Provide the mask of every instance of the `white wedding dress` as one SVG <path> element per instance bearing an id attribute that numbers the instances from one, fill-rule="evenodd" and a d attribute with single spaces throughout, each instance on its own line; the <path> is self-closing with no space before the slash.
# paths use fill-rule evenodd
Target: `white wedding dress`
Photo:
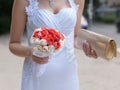
<path id="1" fill-rule="evenodd" d="M 66 39 L 64 47 L 60 49 L 61 50 L 57 52 L 50 56 L 49 62 L 48 62 L 44 72 L 40 77 L 36 77 L 37 70 L 35 70 L 36 63 L 29 58 L 26 58 L 24 62 L 22 77 L 22 90 L 79 90 L 79 83 L 77 71 L 77 66 L 76 59 L 74 53 L 74 29 L 76 22 L 77 16 L 77 12 L 78 4 L 77 6 L 74 2 L 74 0 L 69 0 L 69 3 L 71 7 L 61 9 L 58 13 L 55 14 L 48 10 L 44 9 L 40 9 L 38 6 L 39 4 L 37 0 L 27 0 L 29 1 L 29 5 L 25 9 L 28 16 L 27 21 L 27 32 L 28 42 L 29 46 L 31 46 L 30 42 L 30 38 L 33 32 L 36 28 L 38 28 L 46 26 L 50 28 L 54 28 L 61 32 L 61 33 L 65 34 L 65 37 Z"/>

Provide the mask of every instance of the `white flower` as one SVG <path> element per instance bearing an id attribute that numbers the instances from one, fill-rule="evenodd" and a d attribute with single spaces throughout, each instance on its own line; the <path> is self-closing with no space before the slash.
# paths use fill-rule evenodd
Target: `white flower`
<path id="1" fill-rule="evenodd" d="M 35 44 L 40 44 L 40 42 L 39 38 L 36 38 L 35 40 Z"/>
<path id="2" fill-rule="evenodd" d="M 46 46 L 47 45 L 47 41 L 45 39 L 41 39 L 39 44 L 43 46 Z"/>
<path id="3" fill-rule="evenodd" d="M 44 52 L 48 52 L 48 46 L 43 46 L 42 51 Z"/>
<path id="4" fill-rule="evenodd" d="M 38 38 L 34 38 L 33 36 L 30 40 L 31 43 L 37 45 L 46 46 L 47 45 L 47 41 L 45 39 L 41 39 L 41 40 Z"/>
<path id="5" fill-rule="evenodd" d="M 37 31 L 42 31 L 42 29 L 41 28 L 37 28 L 37 30 L 36 28 L 34 32 Z"/>
<path id="6" fill-rule="evenodd" d="M 39 44 L 39 39 L 37 38 L 31 37 L 30 42 L 33 44 Z"/>
<path id="7" fill-rule="evenodd" d="M 39 54 L 40 53 L 42 52 L 37 48 L 39 47 L 34 47 L 34 50 L 33 54 L 34 52 Z"/>
<path id="8" fill-rule="evenodd" d="M 53 53 L 55 50 L 54 46 L 53 45 L 49 45 L 51 46 L 48 46 L 48 51 L 49 53 Z"/>
<path id="9" fill-rule="evenodd" d="M 37 49 L 40 53 L 41 52 L 43 51 L 43 47 L 39 45 L 38 44 Z"/>
<path id="10" fill-rule="evenodd" d="M 30 43 L 34 44 L 32 43 L 34 43 L 34 39 L 36 38 L 31 37 L 30 39 Z"/>
<path id="11" fill-rule="evenodd" d="M 60 42 L 61 47 L 62 47 L 64 43 L 61 39 Z"/>
<path id="12" fill-rule="evenodd" d="M 65 43 L 65 38 L 64 40 L 60 40 L 61 47 L 63 47 Z"/>

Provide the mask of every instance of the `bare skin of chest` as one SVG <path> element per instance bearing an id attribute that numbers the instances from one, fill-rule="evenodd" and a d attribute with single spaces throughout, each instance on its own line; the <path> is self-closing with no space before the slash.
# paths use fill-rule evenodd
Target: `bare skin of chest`
<path id="1" fill-rule="evenodd" d="M 58 13 L 60 10 L 64 8 L 70 8 L 70 4 L 68 0 L 53 0 L 53 1 L 52 0 L 38 0 L 39 6 L 40 9 L 45 9 L 50 11 L 55 14 Z M 51 3 L 53 4 L 51 5 Z M 53 3 L 52 2 L 53 2 Z"/>

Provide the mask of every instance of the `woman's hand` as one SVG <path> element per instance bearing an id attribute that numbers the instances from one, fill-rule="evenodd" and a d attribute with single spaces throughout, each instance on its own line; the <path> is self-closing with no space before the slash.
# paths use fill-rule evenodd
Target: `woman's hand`
<path id="1" fill-rule="evenodd" d="M 95 51 L 96 50 L 93 50 L 90 44 L 86 41 L 84 41 L 83 44 L 83 50 L 86 55 L 87 56 L 92 57 L 96 59 L 98 57 Z"/>
<path id="2" fill-rule="evenodd" d="M 40 64 L 44 64 L 48 63 L 49 59 L 49 57 L 37 57 L 34 55 L 32 55 L 32 60 L 37 63 Z"/>
<path id="3" fill-rule="evenodd" d="M 45 64 L 49 61 L 49 57 L 38 57 L 34 55 L 33 54 L 34 49 L 31 47 L 30 50 L 30 55 L 33 61 L 39 64 Z"/>

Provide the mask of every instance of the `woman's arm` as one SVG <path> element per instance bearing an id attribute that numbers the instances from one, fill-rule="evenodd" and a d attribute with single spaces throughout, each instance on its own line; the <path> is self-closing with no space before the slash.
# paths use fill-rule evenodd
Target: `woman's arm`
<path id="1" fill-rule="evenodd" d="M 79 32 L 81 25 L 80 27 L 81 23 L 81 19 L 83 12 L 83 11 L 85 0 L 75 0 L 75 2 L 78 6 L 79 4 L 79 7 L 77 13 L 77 20 L 74 33 L 75 33 L 74 36 L 75 41 L 74 39 L 75 42 L 74 43 L 75 48 L 82 49 L 82 44 L 84 43 L 80 42 L 79 41 L 79 46 L 78 43 L 77 40 L 78 42 L 78 38 L 77 35 L 78 37 L 78 32 Z"/>
<path id="2" fill-rule="evenodd" d="M 25 6 L 28 4 L 26 0 L 14 0 L 14 2 L 12 12 L 12 19 L 11 24 L 10 37 L 9 48 L 12 53 L 18 56 L 25 57 L 31 56 L 32 48 L 25 46 L 21 45 L 21 39 L 23 35 L 24 29 L 25 31 L 26 19 Z"/>
<path id="3" fill-rule="evenodd" d="M 25 8 L 28 4 L 29 3 L 25 0 L 14 0 L 13 8 L 12 13 L 12 19 L 11 24 L 10 37 L 9 48 L 12 53 L 18 56 L 25 57 L 31 57 L 34 62 L 35 60 L 35 62 L 40 64 L 44 64 L 48 62 L 49 57 L 41 58 L 37 57 L 33 55 L 32 56 L 33 49 L 32 47 L 24 46 L 21 44 L 21 39 L 23 35 L 23 31 L 24 32 L 27 19 L 27 16 L 25 12 Z"/>
<path id="4" fill-rule="evenodd" d="M 80 31 L 81 19 L 83 12 L 85 0 L 75 0 L 75 3 L 79 5 L 79 7 L 77 13 L 77 20 L 75 28 L 75 37 L 77 37 L 78 33 L 79 29 Z"/>
<path id="5" fill-rule="evenodd" d="M 78 49 L 83 49 L 83 50 L 86 55 L 87 56 L 95 58 L 97 58 L 97 54 L 96 53 L 92 48 L 91 46 L 87 41 L 83 42 L 79 42 L 79 45 L 76 45 L 77 39 L 79 38 L 77 38 L 81 25 L 80 27 L 81 23 L 81 20 L 83 12 L 83 11 L 85 0 L 75 0 L 75 4 L 76 2 L 79 6 L 77 13 L 77 20 L 75 28 L 75 33 L 74 37 L 75 41 L 75 47 L 80 48 Z"/>

